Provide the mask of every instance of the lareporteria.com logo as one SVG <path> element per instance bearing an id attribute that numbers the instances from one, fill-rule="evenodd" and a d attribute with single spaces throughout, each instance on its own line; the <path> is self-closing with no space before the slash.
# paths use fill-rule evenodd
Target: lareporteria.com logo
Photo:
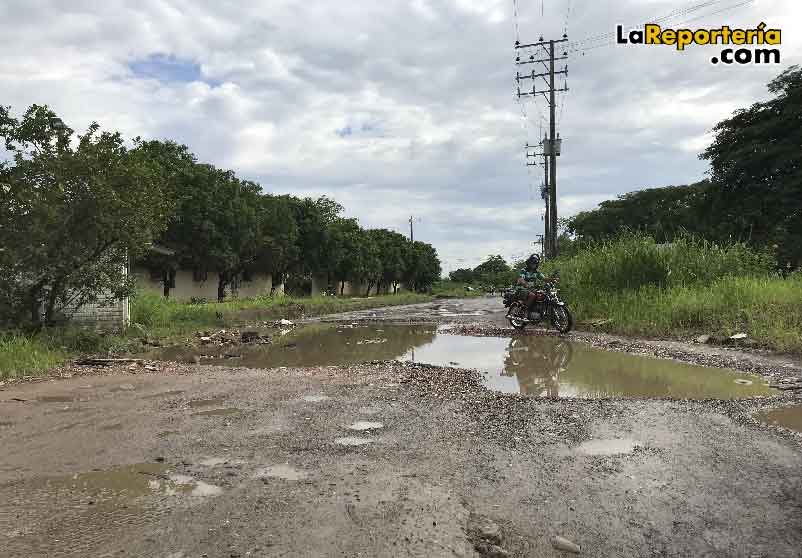
<path id="1" fill-rule="evenodd" d="M 664 29 L 658 24 L 647 24 L 641 29 L 632 29 L 626 35 L 622 25 L 617 25 L 617 43 L 639 45 L 666 45 L 675 46 L 678 51 L 682 51 L 689 45 L 710 45 L 761 46 L 765 45 L 776 46 L 781 45 L 781 29 L 766 29 L 766 23 L 761 23 L 754 29 L 731 28 L 727 26 L 713 29 Z M 711 58 L 711 64 L 780 64 L 780 48 L 723 48 L 719 55 Z"/>

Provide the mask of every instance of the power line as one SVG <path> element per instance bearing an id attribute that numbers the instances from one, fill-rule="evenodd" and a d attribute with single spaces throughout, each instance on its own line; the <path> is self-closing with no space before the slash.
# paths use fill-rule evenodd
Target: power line
<path id="1" fill-rule="evenodd" d="M 615 45 L 615 31 L 604 34 L 610 36 L 604 36 L 600 35 L 596 38 L 591 37 L 572 43 L 568 43 L 568 50 L 574 53 L 584 52 Z M 683 25 L 707 17 L 730 11 L 745 6 L 754 2 L 756 0 L 744 0 L 717 10 L 674 22 L 673 25 Z M 667 21 L 667 17 L 649 20 L 649 23 L 664 23 Z M 719 3 L 724 0 L 711 0 L 710 2 L 706 2 L 703 7 L 708 7 L 711 5 Z M 601 43 L 595 45 L 578 48 L 578 45 L 585 43 L 592 43 L 594 42 Z M 700 8 L 695 8 L 680 15 L 687 15 Z"/>

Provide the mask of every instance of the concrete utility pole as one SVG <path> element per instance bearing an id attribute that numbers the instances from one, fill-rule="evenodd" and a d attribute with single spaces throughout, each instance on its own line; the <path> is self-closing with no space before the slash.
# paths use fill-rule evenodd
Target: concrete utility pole
<path id="1" fill-rule="evenodd" d="M 550 250 L 551 257 L 557 256 L 557 207 L 556 196 L 557 174 L 556 124 L 555 79 L 555 60 L 554 39 L 549 42 L 549 55 L 550 59 L 549 78 L 549 93 L 550 97 L 549 104 L 550 111 L 549 142 L 549 203 L 550 215 L 549 232 Z"/>
<path id="2" fill-rule="evenodd" d="M 537 146 L 526 144 L 526 148 L 527 166 L 535 166 L 539 165 L 543 166 L 545 171 L 543 184 L 540 189 L 541 199 L 545 201 L 544 224 L 544 228 L 545 238 L 548 239 L 550 233 L 549 224 L 550 223 L 549 214 L 550 210 L 548 201 L 549 197 L 548 195 L 549 173 L 548 159 L 543 150 L 547 141 L 545 136 L 543 141 Z M 545 245 L 541 239 L 542 248 L 541 253 L 542 257 L 545 258 L 547 243 Z M 534 159 L 539 157 L 543 157 L 543 162 L 529 162 L 529 159 Z M 530 149 L 536 149 L 539 147 L 542 151 L 530 151 Z"/>
<path id="3" fill-rule="evenodd" d="M 516 58 L 516 65 L 535 64 L 542 64 L 546 71 L 542 73 L 537 73 L 533 70 L 527 74 L 516 73 L 516 81 L 519 85 L 517 93 L 518 97 L 543 95 L 549 107 L 549 135 L 544 141 L 544 154 L 546 173 L 546 203 L 547 207 L 546 216 L 546 241 L 545 256 L 551 258 L 557 256 L 557 158 L 560 154 L 561 148 L 561 140 L 556 130 L 556 93 L 568 91 L 567 84 L 560 88 L 556 88 L 555 77 L 560 74 L 567 75 L 567 66 L 560 70 L 555 70 L 555 62 L 567 59 L 567 52 L 558 57 L 555 53 L 555 44 L 567 42 L 567 35 L 563 34 L 563 39 L 546 41 L 541 37 L 537 43 L 523 44 L 516 40 L 515 49 L 534 49 L 538 56 L 544 54 L 547 58 L 537 58 L 534 53 L 527 59 L 522 59 L 519 54 Z M 521 91 L 520 82 L 532 79 L 532 90 Z M 546 88 L 538 90 L 537 84 L 538 77 L 546 83 Z"/>

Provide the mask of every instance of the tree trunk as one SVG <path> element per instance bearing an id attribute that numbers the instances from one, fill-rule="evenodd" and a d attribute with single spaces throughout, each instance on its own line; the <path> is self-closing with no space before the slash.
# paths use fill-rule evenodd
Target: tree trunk
<path id="1" fill-rule="evenodd" d="M 368 297 L 370 296 L 370 292 L 373 287 L 374 283 L 375 282 L 372 281 L 368 282 L 367 290 L 365 296 Z"/>
<path id="2" fill-rule="evenodd" d="M 343 296 L 344 290 L 344 285 L 345 281 L 341 281 L 340 290 L 340 296 Z"/>
<path id="3" fill-rule="evenodd" d="M 227 281 L 224 274 L 220 274 L 218 284 L 218 302 L 223 302 L 225 299 L 225 290 L 227 283 Z"/>

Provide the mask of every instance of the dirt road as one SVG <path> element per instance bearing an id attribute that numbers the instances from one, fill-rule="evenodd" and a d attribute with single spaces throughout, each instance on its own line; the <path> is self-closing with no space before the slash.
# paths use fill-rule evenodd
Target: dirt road
<path id="1" fill-rule="evenodd" d="M 791 434 L 766 427 L 750 418 L 754 410 L 795 402 L 791 396 L 735 401 L 676 401 L 664 399 L 544 399 L 497 393 L 484 389 L 476 372 L 405 363 L 384 362 L 332 367 L 254 369 L 161 363 L 158 372 L 126 367 L 106 372 L 75 367 L 72 378 L 2 386 L 0 405 L 0 556 L 38 557 L 155 556 L 164 558 L 274 556 L 569 556 L 552 545 L 555 534 L 581 546 L 581 556 L 802 556 L 802 443 Z M 439 320 L 500 333 L 497 300 L 481 299 L 355 313 L 336 317 L 342 320 Z M 751 370 L 802 375 L 793 362 L 745 355 Z"/>

